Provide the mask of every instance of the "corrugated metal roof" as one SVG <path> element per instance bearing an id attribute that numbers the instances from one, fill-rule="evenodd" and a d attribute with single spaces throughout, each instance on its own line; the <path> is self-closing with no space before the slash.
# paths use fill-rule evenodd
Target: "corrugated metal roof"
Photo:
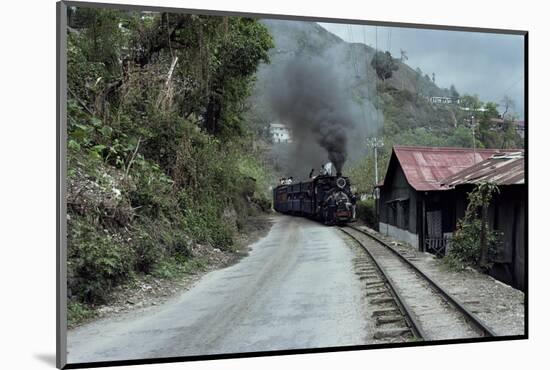
<path id="1" fill-rule="evenodd" d="M 442 181 L 445 186 L 450 187 L 463 184 L 475 184 L 483 182 L 490 182 L 501 185 L 525 184 L 524 173 L 525 167 L 523 150 L 515 153 L 507 153 L 493 156 L 475 165 L 457 173 Z"/>
<path id="2" fill-rule="evenodd" d="M 479 149 L 475 150 L 467 148 L 437 147 L 394 146 L 393 151 L 402 168 L 409 183 L 415 190 L 421 191 L 445 190 L 449 188 L 440 184 L 443 180 L 465 169 L 483 161 L 495 154 L 501 152 L 497 149 Z"/>

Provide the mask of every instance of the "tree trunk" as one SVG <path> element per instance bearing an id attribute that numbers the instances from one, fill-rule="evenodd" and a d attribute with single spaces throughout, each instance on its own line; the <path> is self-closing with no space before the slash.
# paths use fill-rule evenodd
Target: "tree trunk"
<path id="1" fill-rule="evenodd" d="M 487 232 L 487 228 L 488 208 L 484 201 L 482 208 L 481 222 L 480 239 L 481 254 L 480 257 L 480 265 L 482 268 L 486 268 L 488 264 L 488 255 Z"/>
<path id="2" fill-rule="evenodd" d="M 219 118 L 221 114 L 221 107 L 216 97 L 211 96 L 208 103 L 204 121 L 205 121 L 205 128 L 209 134 L 216 134 L 219 130 L 218 124 Z"/>

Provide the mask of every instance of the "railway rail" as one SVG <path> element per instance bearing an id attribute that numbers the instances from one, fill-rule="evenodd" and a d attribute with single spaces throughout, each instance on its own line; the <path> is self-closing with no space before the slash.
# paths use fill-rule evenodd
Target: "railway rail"
<path id="1" fill-rule="evenodd" d="M 371 233 L 354 226 L 346 226 L 339 229 L 358 243 L 367 253 L 374 263 L 383 281 L 389 288 L 390 292 L 412 333 L 417 340 L 430 340 L 459 339 L 477 337 L 493 337 L 495 333 L 437 283 L 422 271 L 410 260 L 375 235 Z"/>

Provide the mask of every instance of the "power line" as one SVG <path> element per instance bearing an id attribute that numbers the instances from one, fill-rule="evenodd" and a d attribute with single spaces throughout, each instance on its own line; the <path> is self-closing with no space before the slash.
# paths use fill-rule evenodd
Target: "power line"
<path id="1" fill-rule="evenodd" d="M 505 89 L 503 94 L 505 94 L 515 86 L 516 84 L 524 79 L 524 77 L 522 74 L 519 79 L 515 80 L 516 81 L 512 84 L 506 89 Z"/>
<path id="2" fill-rule="evenodd" d="M 493 97 L 495 101 L 501 98 L 505 95 L 514 87 L 520 82 L 523 81 L 524 78 L 523 73 L 518 79 L 514 80 L 515 81 L 506 88 L 507 89 L 502 90 L 501 95 L 499 96 L 494 95 Z"/>
<path id="3" fill-rule="evenodd" d="M 369 81 L 368 78 L 369 77 L 368 70 L 368 51 L 369 47 L 367 46 L 366 33 L 366 25 L 365 27 L 363 24 L 362 29 L 363 42 L 365 46 L 365 52 L 366 60 L 367 58 L 365 65 L 364 63 L 365 69 L 365 76 L 367 88 L 366 89 L 367 95 L 367 99 L 370 96 L 368 86 Z"/>
<path id="4" fill-rule="evenodd" d="M 356 76 L 356 78 L 359 77 L 359 73 L 358 60 L 357 60 L 353 50 L 354 37 L 353 36 L 352 26 L 348 24 L 348 29 L 349 37 L 351 42 L 350 47 L 350 55 L 355 72 Z M 363 122 L 367 123 L 366 122 L 366 115 L 365 113 L 363 103 L 361 98 L 360 100 L 360 107 L 362 115 Z"/>
<path id="5" fill-rule="evenodd" d="M 378 84 L 375 78 L 375 82 L 376 102 L 375 110 L 376 112 L 376 117 L 377 125 L 379 122 L 379 111 L 378 106 L 379 102 L 378 85 Z M 377 58 L 378 50 L 378 28 L 379 27 L 375 26 L 375 58 Z"/>

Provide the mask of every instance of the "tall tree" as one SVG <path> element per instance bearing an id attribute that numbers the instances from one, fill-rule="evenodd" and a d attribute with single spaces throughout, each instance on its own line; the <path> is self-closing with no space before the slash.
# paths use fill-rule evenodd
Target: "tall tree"
<path id="1" fill-rule="evenodd" d="M 513 99 L 507 95 L 504 95 L 502 99 L 501 100 L 502 106 L 504 109 L 503 113 L 502 114 L 502 119 L 505 120 L 508 118 L 507 115 L 511 109 L 512 110 L 515 106 L 515 103 Z"/>
<path id="2" fill-rule="evenodd" d="M 471 115 L 475 116 L 476 118 L 479 113 L 479 109 L 482 107 L 482 103 L 477 95 L 463 95 L 461 98 L 461 106 L 469 110 Z"/>
<path id="3" fill-rule="evenodd" d="M 392 56 L 390 52 L 386 51 L 387 52 L 378 51 L 374 56 L 371 61 L 371 65 L 376 71 L 378 77 L 384 81 L 392 77 L 394 71 L 397 71 L 399 67 Z"/>
<path id="4" fill-rule="evenodd" d="M 459 99 L 460 95 L 456 89 L 453 83 L 450 87 L 450 90 L 451 98 L 455 100 L 458 99 Z"/>
<path id="5" fill-rule="evenodd" d="M 402 49 L 400 51 L 401 57 L 400 55 L 400 60 L 403 64 L 407 59 L 408 61 L 408 56 L 406 51 Z"/>

